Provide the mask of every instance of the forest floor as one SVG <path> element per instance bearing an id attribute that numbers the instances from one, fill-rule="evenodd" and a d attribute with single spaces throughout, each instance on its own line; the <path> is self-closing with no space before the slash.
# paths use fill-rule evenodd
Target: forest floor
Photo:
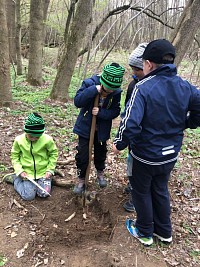
<path id="1" fill-rule="evenodd" d="M 95 176 L 94 167 L 92 166 L 88 190 L 97 192 L 97 199 L 87 207 L 87 216 L 83 219 L 83 211 L 82 199 L 74 196 L 72 189 L 76 176 L 76 170 L 74 161 L 66 165 L 58 165 L 58 169 L 63 172 L 66 179 L 72 180 L 72 186 L 68 188 L 53 186 L 52 195 L 46 199 L 37 198 L 33 201 L 27 202 L 21 199 L 10 184 L 0 183 L 0 266 L 13 267 L 35 267 L 39 266 L 58 267 L 62 266 L 69 267 L 127 267 L 131 266 L 140 267 L 152 267 L 157 266 L 161 267 L 174 266 L 195 267 L 199 266 L 200 254 L 200 227 L 199 223 L 200 205 L 200 199 L 199 190 L 200 186 L 199 153 L 199 140 L 191 133 L 191 145 L 187 142 L 188 150 L 197 151 L 197 156 L 193 158 L 190 154 L 181 154 L 177 166 L 174 170 L 169 184 L 171 199 L 173 234 L 173 242 L 169 247 L 156 242 L 150 247 L 144 247 L 128 233 L 124 225 L 126 217 L 135 218 L 136 214 L 126 212 L 123 208 L 123 204 L 129 197 L 123 192 L 126 184 L 126 160 L 122 158 L 116 158 L 109 149 L 106 172 L 109 184 L 106 189 L 100 189 L 95 182 Z M 7 108 L 2 108 L 0 112 L 1 119 L 0 124 L 0 162 L 1 178 L 7 173 L 12 172 L 10 157 L 10 150 L 14 137 L 22 132 L 24 115 L 16 113 Z M 59 161 L 65 161 L 69 158 L 74 159 L 76 142 L 72 142 L 66 137 L 55 138 L 59 149 Z M 52 124 L 54 130 L 67 126 L 67 120 L 51 114 L 49 117 L 46 113 L 45 120 Z M 26 110 L 27 106 L 21 102 L 16 102 L 16 107 L 21 111 Z M 67 152 L 63 151 L 64 145 L 72 148 Z M 76 214 L 71 220 L 65 221 L 71 214 Z M 51 101 L 43 104 L 51 108 Z M 118 122 L 113 126 L 118 127 Z M 48 132 L 53 134 L 53 129 Z M 107 146 L 111 147 L 111 143 Z"/>
<path id="2" fill-rule="evenodd" d="M 184 267 L 198 267 L 200 260 L 200 137 L 200 129 L 192 131 L 186 131 L 183 147 L 177 164 L 173 171 L 169 184 L 171 199 L 171 215 L 173 230 L 173 242 L 169 247 L 155 241 L 151 247 L 145 247 L 132 237 L 125 228 L 125 218 L 135 218 L 137 214 L 126 212 L 123 208 L 123 203 L 130 197 L 123 192 L 127 183 L 126 170 L 126 152 L 118 158 L 112 154 L 111 148 L 112 140 L 108 144 L 108 154 L 105 171 L 108 182 L 108 188 L 100 189 L 96 183 L 96 177 L 93 164 L 92 164 L 89 182 L 89 191 L 95 191 L 97 196 L 94 202 L 89 204 L 87 210 L 83 210 L 82 199 L 74 196 L 72 188 L 76 180 L 76 169 L 74 159 L 76 152 L 76 137 L 72 132 L 73 125 L 78 111 L 74 107 L 72 101 L 65 104 L 51 102 L 47 97 L 53 80 L 50 68 L 44 69 L 45 75 L 50 77 L 43 87 L 34 88 L 29 86 L 25 81 L 26 77 L 19 77 L 13 88 L 14 104 L 12 108 L 0 108 L 0 114 L 0 239 L 0 266 L 11 267 L 62 267 L 145 267 L 169 267 L 173 266 Z M 12 185 L 1 182 L 4 175 L 13 171 L 10 159 L 10 151 L 14 138 L 23 131 L 24 118 L 31 110 L 38 111 L 45 119 L 47 133 L 54 137 L 59 150 L 59 161 L 73 160 L 68 164 L 58 164 L 57 169 L 61 171 L 67 181 L 72 181 L 71 186 L 65 187 L 53 186 L 51 196 L 46 199 L 37 198 L 29 202 L 23 201 L 15 191 Z M 120 120 L 116 120 L 113 125 L 116 132 Z M 119 59 L 126 60 L 125 56 L 117 55 Z M 66 221 L 72 214 L 76 215 L 70 220 Z M 129 76 L 125 80 L 128 84 Z M 87 217 L 82 216 L 86 212 Z"/>

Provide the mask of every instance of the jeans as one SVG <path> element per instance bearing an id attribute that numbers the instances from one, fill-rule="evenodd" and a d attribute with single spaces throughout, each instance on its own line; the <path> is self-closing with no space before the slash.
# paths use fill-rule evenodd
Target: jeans
<path id="1" fill-rule="evenodd" d="M 34 184 L 30 181 L 29 180 L 25 180 L 18 176 L 16 176 L 16 177 L 14 180 L 14 188 L 22 198 L 22 199 L 26 200 L 30 200 L 28 201 L 35 199 L 36 195 L 37 195 L 40 197 L 44 198 L 50 195 L 40 189 Z M 51 179 L 40 178 L 35 180 L 37 183 L 49 193 L 51 192 Z"/>

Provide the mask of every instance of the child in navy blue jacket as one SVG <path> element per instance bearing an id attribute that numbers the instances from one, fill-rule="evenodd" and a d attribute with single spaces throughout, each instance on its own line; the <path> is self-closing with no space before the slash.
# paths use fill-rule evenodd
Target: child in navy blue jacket
<path id="1" fill-rule="evenodd" d="M 132 188 L 132 197 L 138 218 L 134 221 L 129 218 L 126 222 L 126 226 L 131 235 L 132 235 L 145 245 L 151 245 L 153 242 L 153 234 L 161 241 L 170 243 L 172 240 L 172 230 L 170 218 L 170 199 L 168 189 L 168 181 L 172 170 L 177 160 L 179 152 L 181 148 L 185 128 L 196 128 L 200 126 L 200 91 L 188 82 L 177 76 L 177 70 L 175 65 L 173 64 L 175 56 L 175 49 L 169 41 L 162 39 L 151 41 L 147 46 L 143 55 L 143 69 L 145 76 L 142 80 L 137 83 L 132 93 L 131 98 L 126 107 L 124 116 L 114 141 L 113 150 L 117 154 L 130 144 L 131 151 L 130 152 L 133 159 L 132 175 L 130 181 Z"/>
<path id="2" fill-rule="evenodd" d="M 125 69 L 117 63 L 112 63 L 104 66 L 101 76 L 96 75 L 83 81 L 81 88 L 78 90 L 74 99 L 74 103 L 76 107 L 81 109 L 73 130 L 79 137 L 77 149 L 78 151 L 75 158 L 77 167 L 78 181 L 74 189 L 74 194 L 81 194 L 85 189 L 85 177 L 89 159 L 89 140 L 92 120 L 92 116 L 96 115 L 96 129 L 94 137 L 94 164 L 97 171 L 97 180 L 100 187 L 107 187 L 107 182 L 104 176 L 105 163 L 107 151 L 106 141 L 110 138 L 110 133 L 112 125 L 112 120 L 117 117 L 120 113 L 121 86 Z M 99 93 L 99 100 L 98 107 L 94 107 L 94 102 L 95 98 Z"/>

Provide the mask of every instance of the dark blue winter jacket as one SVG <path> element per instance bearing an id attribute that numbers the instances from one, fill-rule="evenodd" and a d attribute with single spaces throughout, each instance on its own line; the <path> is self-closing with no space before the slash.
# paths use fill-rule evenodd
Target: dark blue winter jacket
<path id="1" fill-rule="evenodd" d="M 74 127 L 73 132 L 82 137 L 89 139 L 92 120 L 92 111 L 94 104 L 94 100 L 98 92 L 96 85 L 100 85 L 100 76 L 96 75 L 83 81 L 81 88 L 78 90 L 74 99 L 74 103 L 76 107 L 81 109 Z M 120 113 L 120 102 L 122 89 L 117 89 L 106 97 L 103 103 L 103 105 L 99 110 L 97 117 L 97 123 L 98 137 L 99 141 L 104 142 L 110 138 L 110 133 L 112 124 L 112 120 L 117 117 Z"/>
<path id="2" fill-rule="evenodd" d="M 200 90 L 199 90 L 188 82 L 177 76 L 177 71 L 175 65 L 171 64 L 166 64 L 153 71 L 136 84 L 130 99 L 126 106 L 122 121 L 119 128 L 117 136 L 115 138 L 114 143 L 118 150 L 123 150 L 130 142 L 132 156 L 143 163 L 154 165 L 161 165 L 176 160 L 182 144 L 184 129 L 188 127 L 193 128 L 200 126 Z"/>

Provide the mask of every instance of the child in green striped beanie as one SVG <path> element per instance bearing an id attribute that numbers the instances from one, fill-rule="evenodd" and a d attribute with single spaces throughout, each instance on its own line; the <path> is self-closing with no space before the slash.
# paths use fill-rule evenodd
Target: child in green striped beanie
<path id="1" fill-rule="evenodd" d="M 43 119 L 39 114 L 34 112 L 27 117 L 25 121 L 24 128 L 24 133 L 16 137 L 12 146 L 11 153 L 11 158 L 13 166 L 15 173 L 6 175 L 3 179 L 3 181 L 13 184 L 15 189 L 24 200 L 33 200 L 37 195 L 40 197 L 46 197 L 50 195 L 51 189 L 51 184 L 52 178 L 51 178 L 54 173 L 58 156 L 58 150 L 54 141 L 52 137 L 44 133 L 45 129 L 45 123 Z"/>
<path id="2" fill-rule="evenodd" d="M 74 126 L 73 132 L 78 135 L 78 140 L 77 153 L 75 157 L 77 169 L 77 183 L 74 188 L 74 194 L 81 195 L 85 190 L 85 179 L 89 162 L 89 146 L 90 138 L 93 142 L 94 148 L 94 163 L 96 170 L 96 180 L 99 186 L 103 188 L 107 186 L 107 181 L 104 173 L 107 150 L 107 140 L 109 139 L 112 125 L 112 120 L 116 118 L 120 113 L 121 87 L 125 70 L 124 67 L 114 62 L 113 63 L 105 65 L 101 74 L 102 75 L 94 75 L 91 77 L 84 80 L 74 99 L 74 103 L 77 108 L 81 108 L 78 117 Z M 96 123 L 94 131 L 94 142 L 91 138 L 90 134 L 92 121 L 96 115 Z"/>

